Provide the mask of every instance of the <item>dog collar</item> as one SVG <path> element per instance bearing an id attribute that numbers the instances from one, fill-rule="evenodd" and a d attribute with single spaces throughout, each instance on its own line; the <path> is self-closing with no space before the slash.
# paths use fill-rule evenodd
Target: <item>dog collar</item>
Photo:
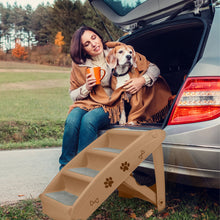
<path id="1" fill-rule="evenodd" d="M 132 67 L 130 67 L 127 72 L 123 73 L 124 74 L 118 74 L 114 68 L 112 70 L 112 74 L 116 77 L 120 77 L 125 75 L 129 73 L 128 72 L 130 72 L 131 68 Z"/>

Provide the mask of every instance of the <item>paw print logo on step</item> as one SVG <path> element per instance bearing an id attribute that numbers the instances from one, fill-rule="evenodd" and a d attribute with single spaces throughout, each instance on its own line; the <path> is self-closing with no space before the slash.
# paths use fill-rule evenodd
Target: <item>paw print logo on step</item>
<path id="1" fill-rule="evenodd" d="M 130 164 L 126 161 L 123 163 L 121 163 L 120 169 L 124 172 L 129 169 Z"/>
<path id="2" fill-rule="evenodd" d="M 114 182 L 112 178 L 113 177 L 106 178 L 106 181 L 104 182 L 105 188 L 112 187 L 112 185 Z"/>

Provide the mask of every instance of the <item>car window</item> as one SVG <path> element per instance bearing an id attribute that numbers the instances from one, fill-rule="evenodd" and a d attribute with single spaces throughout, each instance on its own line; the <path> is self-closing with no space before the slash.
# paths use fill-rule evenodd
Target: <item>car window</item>
<path id="1" fill-rule="evenodd" d="M 144 2 L 149 1 L 147 0 L 104 0 L 105 4 L 106 4 L 116 13 L 121 16 L 123 16 L 127 14 L 132 10 Z"/>

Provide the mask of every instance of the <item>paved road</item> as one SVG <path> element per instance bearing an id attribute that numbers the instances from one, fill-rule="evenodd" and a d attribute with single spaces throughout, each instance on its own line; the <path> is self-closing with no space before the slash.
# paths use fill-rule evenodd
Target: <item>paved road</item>
<path id="1" fill-rule="evenodd" d="M 19 200 L 31 198 L 38 198 L 39 195 L 45 188 L 53 178 L 58 172 L 59 168 L 58 158 L 59 158 L 61 151 L 61 147 L 57 148 L 37 149 L 20 150 L 8 151 L 0 151 L 0 205 L 8 204 L 15 202 Z"/>

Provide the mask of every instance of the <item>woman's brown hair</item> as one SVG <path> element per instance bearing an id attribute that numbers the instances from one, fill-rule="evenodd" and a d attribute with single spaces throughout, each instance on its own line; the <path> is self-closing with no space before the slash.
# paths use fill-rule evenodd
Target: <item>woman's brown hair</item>
<path id="1" fill-rule="evenodd" d="M 70 49 L 70 55 L 73 61 L 78 64 L 81 64 L 86 61 L 87 58 L 89 58 L 91 57 L 87 54 L 85 52 L 81 43 L 81 36 L 82 36 L 84 32 L 88 30 L 93 32 L 97 35 L 98 35 L 101 40 L 103 44 L 104 49 L 105 48 L 105 44 L 104 44 L 102 36 L 94 29 L 90 27 L 86 26 L 83 26 L 76 30 L 72 37 Z"/>

